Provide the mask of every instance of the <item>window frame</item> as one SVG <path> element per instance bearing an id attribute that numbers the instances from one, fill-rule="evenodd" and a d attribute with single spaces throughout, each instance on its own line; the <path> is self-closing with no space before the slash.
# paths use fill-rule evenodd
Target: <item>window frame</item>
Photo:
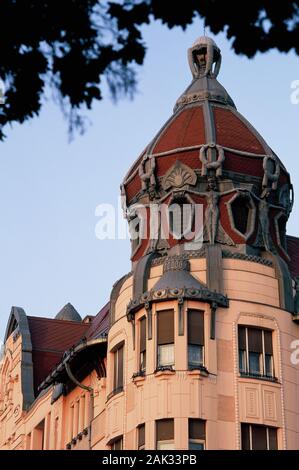
<path id="1" fill-rule="evenodd" d="M 268 450 L 266 451 L 273 450 L 279 450 L 278 439 L 278 429 L 280 428 L 275 427 L 262 425 L 253 423 L 241 423 L 241 444 L 242 450 L 249 450 L 251 451 L 258 450 L 253 448 L 253 427 L 262 428 L 264 428 L 266 432 L 266 444 L 267 448 L 262 450 Z M 249 435 L 249 449 L 243 449 L 242 443 L 243 439 L 242 433 L 242 429 L 243 425 L 248 427 Z M 274 430 L 276 433 L 276 440 L 277 448 L 275 449 L 270 449 L 270 430 Z"/>
<path id="2" fill-rule="evenodd" d="M 125 376 L 124 369 L 124 342 L 123 342 L 119 344 L 111 351 L 113 354 L 113 386 L 112 395 L 114 395 L 123 391 L 124 387 Z M 120 385 L 119 378 L 120 380 L 119 373 L 119 362 L 120 364 L 119 356 L 121 350 L 122 352 L 122 378 L 121 383 Z"/>
<path id="3" fill-rule="evenodd" d="M 156 358 L 157 370 L 169 369 L 173 370 L 175 366 L 175 323 L 174 325 L 175 317 L 175 312 L 173 308 L 168 309 L 160 310 L 156 312 L 156 323 L 157 341 Z M 161 315 L 168 313 L 166 312 L 171 313 L 172 317 L 172 335 L 170 335 L 172 342 L 167 341 L 165 342 L 160 342 L 160 336 L 159 327 Z M 161 355 L 162 347 L 171 347 L 173 359 L 171 363 L 165 364 L 161 363 Z"/>
<path id="4" fill-rule="evenodd" d="M 155 421 L 155 432 L 156 450 L 175 450 L 175 423 L 174 418 L 168 418 L 164 419 L 160 419 Z M 168 435 L 166 439 L 161 439 L 161 436 L 159 436 L 159 424 L 163 425 L 163 421 L 164 423 L 168 422 L 171 426 L 171 431 L 173 431 L 168 434 L 172 434 L 172 437 L 168 437 Z M 160 446 L 164 444 L 172 446 L 174 447 L 172 448 L 166 447 L 166 449 L 160 448 L 162 447 Z M 162 435 L 163 431 L 161 430 L 160 430 Z M 164 429 L 164 434 L 165 432 L 165 427 Z"/>
<path id="5" fill-rule="evenodd" d="M 205 331 L 205 312 L 202 310 L 189 308 L 187 311 L 187 359 L 188 369 L 191 370 L 201 369 L 205 369 Z M 190 320 L 192 314 L 201 315 L 202 329 L 201 336 L 202 334 L 202 340 L 200 340 L 196 343 L 190 341 Z M 189 357 L 190 347 L 195 347 L 199 348 L 200 354 L 202 358 L 202 363 L 197 364 L 190 362 Z"/>
<path id="6" fill-rule="evenodd" d="M 119 436 L 113 440 L 110 444 L 110 450 L 113 451 L 122 451 L 123 449 L 123 435 L 122 435 L 120 436 Z M 121 447 L 120 449 L 115 449 L 115 445 L 117 444 L 120 443 Z"/>
<path id="7" fill-rule="evenodd" d="M 147 350 L 147 321 L 146 316 L 144 316 L 139 319 L 139 361 L 138 368 L 140 373 L 144 374 L 146 371 Z M 143 340 L 142 331 L 142 323 L 143 321 L 144 329 L 144 350 L 142 344 L 143 343 L 142 338 Z"/>
<path id="8" fill-rule="evenodd" d="M 200 450 L 205 450 L 206 448 L 206 420 L 199 418 L 188 418 L 188 449 L 191 450 L 190 448 L 190 444 L 199 444 L 203 446 L 203 447 L 204 448 Z M 197 427 L 197 429 L 196 436 L 194 436 L 194 431 L 196 431 L 196 427 L 192 426 L 192 424 L 200 424 L 199 430 Z"/>
<path id="9" fill-rule="evenodd" d="M 273 347 L 273 336 L 274 330 L 266 328 L 262 328 L 252 325 L 248 325 L 238 324 L 238 354 L 239 372 L 242 377 L 247 377 L 259 379 L 264 380 L 277 381 L 275 374 L 274 354 Z M 262 352 L 255 352 L 249 350 L 249 336 L 248 334 L 249 330 L 257 330 L 261 331 L 262 348 Z M 259 354 L 259 372 L 252 371 L 250 365 L 250 354 Z M 271 334 L 271 344 L 272 354 L 266 353 L 265 340 L 265 336 L 266 332 Z M 240 328 L 244 329 L 245 335 L 245 349 L 240 347 Z M 270 356 L 271 366 L 271 372 L 269 375 L 267 372 L 266 356 Z M 242 362 L 244 362 L 244 368 L 241 368 L 241 355 L 243 356 Z"/>

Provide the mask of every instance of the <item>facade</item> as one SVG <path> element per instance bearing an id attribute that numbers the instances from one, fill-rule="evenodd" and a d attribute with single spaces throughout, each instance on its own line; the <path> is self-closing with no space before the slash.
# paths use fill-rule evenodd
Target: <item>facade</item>
<path id="1" fill-rule="evenodd" d="M 173 115 L 133 165 L 122 183 L 124 210 L 132 236 L 132 270 L 114 284 L 109 302 L 95 315 L 82 319 L 71 304 L 66 305 L 54 319 L 27 316 L 23 309 L 13 306 L 8 322 L 0 368 L 0 449 L 183 449 L 299 449 L 299 368 L 294 341 L 299 338 L 299 238 L 286 236 L 286 224 L 292 210 L 293 192 L 290 176 L 282 162 L 258 133 L 237 110 L 231 97 L 216 79 L 221 65 L 221 51 L 211 39 L 203 36 L 187 51 L 194 80 L 176 103 Z M 196 225 L 203 215 L 203 225 Z"/>

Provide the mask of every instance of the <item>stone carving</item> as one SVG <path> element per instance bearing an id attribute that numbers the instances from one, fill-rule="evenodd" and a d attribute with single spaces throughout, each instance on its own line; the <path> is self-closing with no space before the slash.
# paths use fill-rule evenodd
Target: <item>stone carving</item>
<path id="1" fill-rule="evenodd" d="M 208 241 L 210 244 L 214 244 L 217 242 L 230 245 L 234 245 L 234 243 L 230 237 L 226 233 L 221 225 L 220 221 L 219 200 L 221 196 L 228 194 L 235 191 L 235 189 L 231 190 L 221 193 L 217 191 L 217 184 L 215 178 L 209 178 L 208 182 L 207 193 L 198 193 L 202 196 L 205 197 L 207 202 L 207 206 L 205 212 L 204 237 L 204 241 Z"/>
<path id="2" fill-rule="evenodd" d="M 141 180 L 142 187 L 142 191 L 146 192 L 147 190 L 151 193 L 155 191 L 156 187 L 156 177 L 155 173 L 156 165 L 156 161 L 154 157 L 150 157 L 149 159 L 147 155 L 145 155 L 145 156 L 140 164 L 139 169 L 139 176 Z"/>
<path id="3" fill-rule="evenodd" d="M 222 58 L 220 50 L 214 41 L 210 38 L 205 36 L 199 38 L 188 51 L 188 58 L 189 64 L 192 74 L 194 78 L 200 78 L 206 76 L 214 78 L 218 76 L 220 70 Z"/>
<path id="4" fill-rule="evenodd" d="M 174 165 L 170 168 L 166 174 L 163 179 L 162 186 L 165 191 L 172 187 L 175 188 L 180 188 L 186 185 L 194 186 L 197 181 L 197 176 L 195 172 L 190 168 L 186 165 L 180 162 L 181 161 L 176 161 Z"/>
<path id="5" fill-rule="evenodd" d="M 188 260 L 185 256 L 171 256 L 167 257 L 164 263 L 163 272 L 165 273 L 169 271 L 190 271 L 190 264 Z"/>
<path id="6" fill-rule="evenodd" d="M 270 191 L 266 190 L 267 191 L 264 191 L 262 195 L 258 205 L 259 211 L 258 210 L 259 216 L 259 224 L 260 226 L 263 243 L 263 245 L 266 250 L 267 251 L 271 251 L 270 232 L 269 209 L 269 205 L 268 200 L 267 200 L 270 194 Z"/>
<path id="7" fill-rule="evenodd" d="M 161 302 L 169 300 L 196 300 L 209 303 L 216 303 L 217 306 L 226 308 L 229 307 L 229 301 L 227 297 L 216 292 L 213 292 L 206 288 L 199 289 L 189 288 L 183 288 L 179 289 L 173 288 L 167 288 L 162 290 L 158 290 L 152 289 L 151 291 L 145 292 L 142 296 L 138 296 L 131 300 L 127 306 L 127 317 L 128 321 L 132 321 L 135 313 L 143 307 L 149 309 L 149 305 L 153 302 Z"/>
<path id="8" fill-rule="evenodd" d="M 215 171 L 217 177 L 222 176 L 222 165 L 225 159 L 224 149 L 220 146 L 215 144 L 206 144 L 208 145 L 203 145 L 200 150 L 200 160 L 202 164 L 201 175 L 203 176 L 207 176 L 209 171 Z M 207 158 L 208 149 L 216 149 L 217 153 L 218 153 L 218 157 L 216 161 L 209 161 L 208 156 Z"/>
<path id="9" fill-rule="evenodd" d="M 263 188 L 272 188 L 270 189 L 275 190 L 277 189 L 278 181 L 280 174 L 280 165 L 278 159 L 273 155 L 267 155 L 266 157 L 265 155 L 263 162 L 264 176 L 262 186 L 263 184 Z M 270 182 L 270 187 L 269 185 Z"/>
<path id="10" fill-rule="evenodd" d="M 216 240 L 217 230 L 218 232 L 219 216 L 219 192 L 216 191 L 217 188 L 215 180 L 210 180 L 208 183 L 208 191 L 206 195 L 207 205 L 205 212 L 205 223 L 208 235 L 209 243 L 214 244 Z"/>
<path id="11" fill-rule="evenodd" d="M 260 197 L 257 196 L 253 193 L 251 193 L 252 197 L 257 201 L 258 209 L 258 222 L 259 222 L 257 238 L 254 244 L 255 247 L 264 247 L 267 252 L 277 253 L 270 233 L 270 209 L 277 209 L 281 211 L 281 206 L 274 205 L 269 202 L 269 197 L 272 190 L 269 188 L 265 188 Z"/>

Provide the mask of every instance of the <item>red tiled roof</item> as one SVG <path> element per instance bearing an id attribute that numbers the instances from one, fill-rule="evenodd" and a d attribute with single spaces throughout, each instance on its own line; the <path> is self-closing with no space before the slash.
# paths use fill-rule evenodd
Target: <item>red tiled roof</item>
<path id="1" fill-rule="evenodd" d="M 28 316 L 28 321 L 32 344 L 32 350 L 34 374 L 34 389 L 37 390 L 37 387 L 59 361 L 65 351 L 78 342 L 81 338 L 85 336 L 86 332 L 90 325 L 85 323 L 52 319 L 46 318 Z"/>
<path id="2" fill-rule="evenodd" d="M 291 273 L 294 277 L 299 277 L 299 238 L 291 236 L 287 236 L 287 241 L 288 253 L 291 259 L 289 266 Z"/>
<path id="3" fill-rule="evenodd" d="M 250 152 L 258 154 L 264 154 L 265 150 L 258 139 L 254 134 L 252 130 L 235 115 L 231 110 L 222 108 L 214 107 L 214 111 L 216 130 L 217 137 L 216 138 L 217 143 L 225 147 L 233 148 L 238 150 Z"/>
<path id="4" fill-rule="evenodd" d="M 171 149 L 187 147 L 198 145 L 206 143 L 204 117 L 202 107 L 193 107 L 183 111 L 171 121 L 164 132 L 162 132 L 155 146 L 152 151 L 153 154 L 158 153 L 171 150 Z"/>
<path id="5" fill-rule="evenodd" d="M 34 350 L 58 351 L 63 352 L 68 349 L 80 340 L 85 334 L 89 326 L 89 324 L 79 322 L 60 320 L 45 318 L 27 316 L 28 320 L 33 348 Z"/>
<path id="6" fill-rule="evenodd" d="M 90 339 L 95 339 L 104 334 L 108 333 L 109 327 L 109 301 L 99 312 L 92 321 L 86 334 L 86 338 L 89 340 Z"/>

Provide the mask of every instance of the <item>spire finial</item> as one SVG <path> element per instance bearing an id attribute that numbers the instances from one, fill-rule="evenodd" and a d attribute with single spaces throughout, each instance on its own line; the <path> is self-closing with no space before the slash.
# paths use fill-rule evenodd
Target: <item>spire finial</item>
<path id="1" fill-rule="evenodd" d="M 220 70 L 222 57 L 220 50 L 214 41 L 210 38 L 204 35 L 197 39 L 193 45 L 188 51 L 188 55 L 189 63 L 193 77 L 196 78 L 200 78 L 206 76 L 208 76 L 215 79 L 218 75 Z M 205 34 L 205 25 L 204 27 L 204 34 Z"/>

